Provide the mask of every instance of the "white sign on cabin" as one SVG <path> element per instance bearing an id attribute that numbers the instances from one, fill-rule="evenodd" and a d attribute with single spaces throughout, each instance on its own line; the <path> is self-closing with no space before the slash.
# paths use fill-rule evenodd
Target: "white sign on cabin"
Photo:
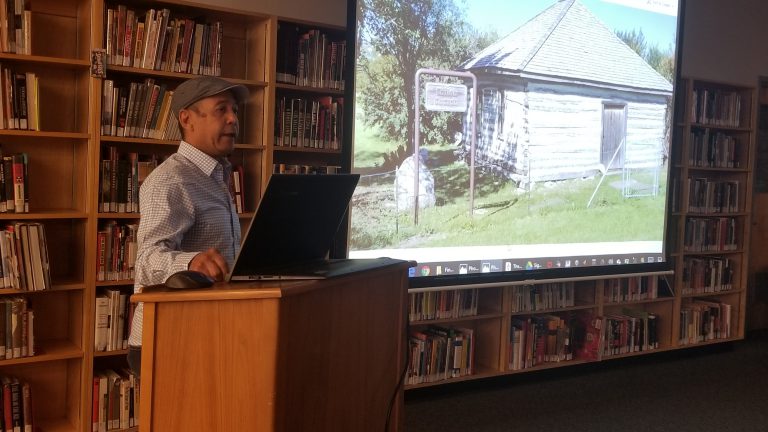
<path id="1" fill-rule="evenodd" d="M 428 82 L 425 85 L 425 108 L 430 111 L 466 112 L 467 108 L 467 88 L 465 85 Z"/>

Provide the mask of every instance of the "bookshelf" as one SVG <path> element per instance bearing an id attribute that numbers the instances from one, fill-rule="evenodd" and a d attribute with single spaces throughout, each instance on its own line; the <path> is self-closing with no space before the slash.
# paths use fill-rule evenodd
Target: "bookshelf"
<path id="1" fill-rule="evenodd" d="M 752 223 L 750 245 L 751 250 L 749 265 L 750 269 L 749 290 L 747 302 L 747 329 L 759 329 L 768 327 L 768 291 L 765 287 L 768 282 L 768 259 L 762 251 L 761 246 L 768 242 L 768 77 L 760 76 L 757 83 L 758 95 L 756 99 L 756 112 L 757 116 L 756 127 L 754 175 L 754 191 L 752 207 Z"/>
<path id="2" fill-rule="evenodd" d="M 688 78 L 684 80 L 680 96 L 684 103 L 677 106 L 684 110 L 677 116 L 682 142 L 674 146 L 672 180 L 674 185 L 670 235 L 674 236 L 675 286 L 680 287 L 679 312 L 675 327 L 680 329 L 678 347 L 744 338 L 747 289 L 748 283 L 753 177 L 755 155 L 754 112 L 755 88 Z M 719 332 L 705 329 L 693 329 L 691 321 L 711 315 L 713 302 L 723 304 L 719 310 L 723 328 Z"/>
<path id="3" fill-rule="evenodd" d="M 346 73 L 346 33 L 344 28 L 279 18 L 277 24 L 275 52 L 275 100 L 273 114 L 272 171 L 286 173 L 333 173 L 341 170 L 342 163 L 344 78 Z"/>
<path id="4" fill-rule="evenodd" d="M 418 288 L 409 290 L 410 346 L 410 359 L 427 358 L 418 368 L 410 367 L 406 376 L 406 390 L 459 381 L 507 375 L 673 349 L 672 327 L 675 296 L 663 281 L 670 276 L 662 274 L 654 275 L 632 275 L 578 278 L 567 282 L 552 280 L 548 281 L 490 284 L 478 287 Z M 655 346 L 645 346 L 628 339 L 612 352 L 607 348 L 613 340 L 608 332 L 596 331 L 591 353 L 585 339 L 584 323 L 599 317 L 605 322 L 609 318 L 625 326 L 634 325 L 638 341 L 643 339 L 639 329 L 648 318 L 642 315 L 651 315 L 655 321 Z M 458 357 L 462 361 L 455 364 L 457 370 L 452 374 L 439 366 L 447 357 L 450 364 Z M 460 336 L 446 341 L 445 331 Z M 450 346 L 455 354 L 446 354 Z M 428 341 L 420 345 L 419 339 Z"/>
<path id="5" fill-rule="evenodd" d="M 137 191 L 141 166 L 150 167 L 175 151 L 179 141 L 172 134 L 162 133 L 147 107 L 136 127 L 156 126 L 155 133 L 118 133 L 121 95 L 129 101 L 131 85 L 171 92 L 178 84 L 198 73 L 215 74 L 248 87 L 252 96 L 240 110 L 240 137 L 230 161 L 243 168 L 243 221 L 253 213 L 275 163 L 306 166 L 341 166 L 340 148 L 312 145 L 284 149 L 274 146 L 275 100 L 288 96 L 310 101 L 342 99 L 343 91 L 338 82 L 321 84 L 303 81 L 276 83 L 278 24 L 294 26 L 304 32 L 320 30 L 328 44 L 344 40 L 344 28 L 288 20 L 274 16 L 180 0 L 161 1 L 39 0 L 26 2 L 29 41 L 23 50 L 12 51 L 0 44 L 0 67 L 37 79 L 38 130 L 0 128 L 0 147 L 4 155 L 27 154 L 28 166 L 29 212 L 0 214 L 5 226 L 15 222 L 40 223 L 45 227 L 50 259 L 51 288 L 35 292 L 0 288 L 0 302 L 22 297 L 34 312 L 34 356 L 0 360 L 0 375 L 17 378 L 31 388 L 36 432 L 89 432 L 100 415 L 93 408 L 94 378 L 107 369 L 121 370 L 127 367 L 122 341 L 110 344 L 108 351 L 96 350 L 97 299 L 110 295 L 129 298 L 133 283 L 131 273 L 117 270 L 110 276 L 100 277 L 98 240 L 107 227 L 125 227 L 123 241 L 130 243 L 130 226 L 138 224 L 139 216 L 131 201 L 131 191 Z M 137 47 L 136 29 L 119 31 L 118 21 L 127 24 L 132 10 L 133 24 L 144 23 L 150 10 L 167 22 L 170 41 L 176 28 L 204 26 L 209 41 L 207 58 L 202 51 L 198 71 L 176 67 L 169 52 L 155 51 L 157 62 L 153 67 L 126 54 L 128 47 Z M 106 166 L 118 172 L 123 169 L 128 166 L 130 185 L 120 184 L 127 191 L 112 205 L 111 179 L 103 174 Z M 92 75 L 93 50 L 103 51 L 106 76 Z M 105 122 L 104 111 L 111 107 L 113 121 Z M 116 430 L 137 430 L 122 423 Z M 129 34 L 134 44 L 124 43 Z M 343 122 L 336 117 L 339 131 Z"/>
<path id="6" fill-rule="evenodd" d="M 754 109 L 756 105 L 754 88 L 689 78 L 682 81 L 677 93 L 676 133 L 670 157 L 669 253 L 674 272 L 598 277 L 566 281 L 545 281 L 491 284 L 473 287 L 422 288 L 410 289 L 410 365 L 406 379 L 406 389 L 613 359 L 743 339 L 748 291 L 750 242 L 752 223 L 752 192 L 755 151 Z M 469 374 L 463 372 L 465 357 L 472 369 Z M 466 343 L 468 333 L 475 345 Z M 457 290 L 475 293 L 459 295 Z M 768 82 L 760 82 L 766 92 Z"/>

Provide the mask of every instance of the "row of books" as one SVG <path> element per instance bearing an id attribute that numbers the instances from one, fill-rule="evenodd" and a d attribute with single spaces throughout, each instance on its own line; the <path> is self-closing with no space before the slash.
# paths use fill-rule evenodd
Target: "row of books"
<path id="1" fill-rule="evenodd" d="M 739 228 L 737 218 L 732 217 L 704 218 L 693 217 L 685 219 L 684 247 L 684 251 L 689 252 L 724 251 L 730 251 L 737 250 L 739 246 L 739 241 L 738 236 Z"/>
<path id="2" fill-rule="evenodd" d="M 0 52 L 29 55 L 31 54 L 31 40 L 32 26 L 31 13 L 28 0 L 0 0 Z"/>
<path id="3" fill-rule="evenodd" d="M 32 399 L 32 386 L 29 382 L 20 380 L 16 377 L 6 375 L 2 375 L 0 378 L 2 385 L 0 409 L 0 430 L 7 432 L 32 432 L 36 430 L 33 414 Z"/>
<path id="4" fill-rule="evenodd" d="M 322 96 L 314 98 L 292 97 L 284 96 L 277 101 L 275 112 L 275 147 L 313 148 L 337 150 L 341 148 L 343 129 L 343 98 L 327 96 Z"/>
<path id="5" fill-rule="evenodd" d="M 564 282 L 562 283 L 550 283 L 530 285 L 511 286 L 511 312 L 515 313 L 520 312 L 538 311 L 569 307 L 574 306 L 574 282 Z"/>
<path id="6" fill-rule="evenodd" d="M 103 81 L 101 122 L 101 134 L 105 136 L 114 136 L 174 140 L 179 140 L 181 136 L 178 124 L 171 110 L 171 102 L 174 91 L 167 88 L 166 84 L 157 84 L 153 78 L 147 78 L 142 82 L 133 82 L 122 86 L 118 85 L 112 80 L 107 79 Z"/>
<path id="7" fill-rule="evenodd" d="M 479 292 L 477 288 L 471 289 L 417 292 L 409 294 L 409 321 L 413 322 L 417 321 L 458 318 L 469 316 L 476 316 L 478 313 L 478 302 Z"/>
<path id="8" fill-rule="evenodd" d="M 130 152 L 120 153 L 116 146 L 108 146 L 105 150 L 106 158 L 101 160 L 100 173 L 100 187 L 99 208 L 102 213 L 123 212 L 132 213 L 139 212 L 139 190 L 141 185 L 146 178 L 159 164 L 164 156 L 153 154 L 140 154 L 136 152 Z"/>
<path id="9" fill-rule="evenodd" d="M 244 169 L 242 165 L 233 165 L 229 180 L 229 188 L 235 207 L 236 213 L 241 214 L 245 212 L 245 192 L 244 173 Z"/>
<path id="10" fill-rule="evenodd" d="M 730 338 L 732 334 L 732 330 L 731 326 L 733 309 L 730 304 L 713 299 L 692 299 L 689 303 L 681 305 L 680 316 L 679 341 L 680 345 L 687 345 L 719 339 L 725 339 Z"/>
<path id="11" fill-rule="evenodd" d="M 139 194 L 140 188 L 146 178 L 168 155 L 142 154 L 135 152 L 120 153 L 116 146 L 108 146 L 105 151 L 107 158 L 101 161 L 100 172 L 100 184 L 99 207 L 101 213 L 139 213 Z M 229 180 L 229 186 L 237 213 L 243 213 L 245 209 L 244 197 L 246 192 L 244 180 L 244 168 L 240 165 L 234 165 Z"/>
<path id="12" fill-rule="evenodd" d="M 406 376 L 406 384 L 417 384 L 437 381 L 474 374 L 474 357 L 475 343 L 474 330 L 469 328 L 450 328 L 434 326 L 430 326 L 421 330 L 411 330 L 409 340 L 409 363 Z"/>
<path id="13" fill-rule="evenodd" d="M 658 324 L 659 320 L 656 314 L 640 310 L 623 309 L 621 314 L 608 314 L 603 319 L 603 356 L 609 356 L 651 350 L 659 348 Z"/>
<path id="14" fill-rule="evenodd" d="M 659 278 L 656 276 L 637 276 L 633 277 L 629 277 L 606 279 L 604 283 L 604 298 L 606 303 L 619 303 L 631 301 L 638 301 L 651 299 L 655 299 L 659 297 Z"/>
<path id="15" fill-rule="evenodd" d="M 48 251 L 44 225 L 37 222 L 16 222 L 6 225 L 0 232 L 0 283 L 2 288 L 9 288 L 27 291 L 38 291 L 50 289 L 51 285 L 50 270 Z"/>
<path id="16" fill-rule="evenodd" d="M 738 93 L 729 91 L 710 89 L 694 89 L 691 107 L 690 116 L 691 122 L 699 124 L 729 127 L 741 127 L 741 122 L 742 96 Z"/>
<path id="17" fill-rule="evenodd" d="M 39 77 L 33 72 L 17 72 L 10 68 L 0 65 L 0 129 L 40 130 L 39 99 Z"/>
<path id="18" fill-rule="evenodd" d="M 545 363 L 567 361 L 574 359 L 571 343 L 571 326 L 564 318 L 554 315 L 537 315 L 529 317 L 512 319 L 510 328 L 509 341 L 507 348 L 508 370 L 519 370 L 534 367 Z"/>
<path id="19" fill-rule="evenodd" d="M 720 132 L 713 132 L 708 128 L 702 129 L 693 129 L 691 132 L 688 162 L 690 166 L 698 167 L 721 168 L 740 168 L 740 150 L 741 146 L 738 138 L 732 135 Z"/>
<path id="20" fill-rule="evenodd" d="M 682 286 L 682 294 L 688 294 L 711 293 L 731 290 L 733 288 L 734 270 L 735 265 L 729 258 L 723 257 L 686 257 L 683 263 Z"/>
<path id="21" fill-rule="evenodd" d="M 0 299 L 0 359 L 13 359 L 17 358 L 30 357 L 35 355 L 34 323 L 34 312 L 28 300 L 24 297 L 13 297 Z"/>
<path id="22" fill-rule="evenodd" d="M 105 432 L 111 430 L 125 430 L 139 426 L 140 378 L 127 369 L 107 369 L 95 372 L 93 380 L 92 423 L 91 432 Z"/>
<path id="23" fill-rule="evenodd" d="M 95 316 L 95 339 L 94 347 L 95 351 L 111 351 L 128 349 L 128 339 L 131 321 L 130 320 L 132 307 L 128 299 L 130 295 L 115 289 L 107 289 L 96 297 Z"/>
<path id="24" fill-rule="evenodd" d="M 275 163 L 273 166 L 273 173 L 276 174 L 336 174 L 341 172 L 341 167 L 334 165 L 309 165 L 295 164 Z"/>
<path id="25" fill-rule="evenodd" d="M 128 8 L 125 4 L 106 10 L 106 29 L 104 37 L 104 45 L 107 57 L 107 64 L 174 72 L 221 76 L 221 46 L 223 35 L 223 26 L 221 22 L 207 23 L 187 17 L 171 17 L 170 9 L 149 9 L 144 13 Z"/>
<path id="26" fill-rule="evenodd" d="M 277 82 L 314 87 L 343 90 L 346 65 L 346 43 L 342 36 L 335 38 L 317 29 L 303 30 L 294 24 L 279 22 L 277 34 L 277 50 L 278 56 L 276 68 L 276 78 Z"/>
<path id="27" fill-rule="evenodd" d="M 0 147 L 0 213 L 24 213 L 29 212 L 29 190 L 28 155 L 25 153 L 18 153 L 11 155 L 4 155 Z"/>
<path id="28" fill-rule="evenodd" d="M 511 321 L 507 351 L 507 366 L 509 370 L 522 370 L 546 364 L 573 360 L 594 361 L 601 357 L 655 349 L 659 347 L 658 330 L 658 318 L 656 314 L 644 311 L 625 308 L 619 313 L 597 316 L 589 312 L 561 315 L 539 315 L 515 318 Z"/>
<path id="29" fill-rule="evenodd" d="M 717 180 L 698 177 L 688 179 L 688 189 L 689 193 L 688 206 L 688 211 L 702 213 L 734 213 L 740 211 L 739 201 L 740 185 L 740 181 L 736 180 Z"/>
<path id="30" fill-rule="evenodd" d="M 106 221 L 99 229 L 97 233 L 96 257 L 97 261 L 97 281 L 111 281 L 130 280 L 134 278 L 134 272 L 137 250 L 137 236 L 138 224 L 132 223 L 125 224 L 114 221 Z"/>

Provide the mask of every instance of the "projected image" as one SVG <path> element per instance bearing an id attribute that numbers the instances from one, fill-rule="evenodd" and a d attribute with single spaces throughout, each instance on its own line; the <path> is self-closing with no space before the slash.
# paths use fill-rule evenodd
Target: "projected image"
<path id="1" fill-rule="evenodd" d="M 664 260 L 665 210 L 674 93 L 678 0 L 537 0 L 498 2 L 487 0 L 439 0 L 425 1 L 357 0 L 357 57 L 356 61 L 353 171 L 362 175 L 351 209 L 350 257 L 389 256 L 417 261 L 413 276 L 508 272 L 516 270 L 657 263 Z"/>

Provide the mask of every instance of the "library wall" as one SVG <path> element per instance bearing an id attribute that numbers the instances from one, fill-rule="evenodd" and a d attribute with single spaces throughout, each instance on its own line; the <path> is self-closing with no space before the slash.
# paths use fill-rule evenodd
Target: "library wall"
<path id="1" fill-rule="evenodd" d="M 694 76 L 700 78 L 747 85 L 754 85 L 758 75 L 768 75 L 768 53 L 763 52 L 762 45 L 753 42 L 768 39 L 768 29 L 763 22 L 768 13 L 768 3 L 763 0 L 735 0 L 727 2 L 720 0 L 688 0 L 687 5 L 684 35 L 682 72 L 684 76 Z M 264 0 L 256 3 L 245 0 L 206 0 L 208 4 L 230 7 L 246 10 L 255 10 L 288 18 L 306 20 L 337 25 L 346 25 L 346 0 L 329 0 L 321 2 L 305 0 Z"/>
<path id="2" fill-rule="evenodd" d="M 682 75 L 745 85 L 756 85 L 758 75 L 768 75 L 768 55 L 763 44 L 755 41 L 764 41 L 768 36 L 768 28 L 764 24 L 764 17 L 768 15 L 768 3 L 763 0 L 737 0 L 726 2 L 719 0 L 689 0 L 687 4 L 684 30 Z"/>
<path id="3" fill-rule="evenodd" d="M 322 1 L 302 0 L 261 0 L 257 2 L 249 0 L 202 0 L 201 2 L 206 4 L 233 8 L 245 11 L 251 11 L 279 16 L 285 18 L 342 26 L 346 26 L 346 16 L 347 0 L 326 0 Z"/>

